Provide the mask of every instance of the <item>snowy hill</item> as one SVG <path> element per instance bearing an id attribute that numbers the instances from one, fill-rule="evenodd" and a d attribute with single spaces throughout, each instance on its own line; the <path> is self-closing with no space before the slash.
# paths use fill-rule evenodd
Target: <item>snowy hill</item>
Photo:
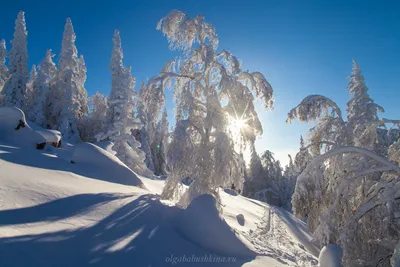
<path id="1" fill-rule="evenodd" d="M 193 266 L 317 266 L 318 251 L 309 243 L 310 237 L 303 223 L 284 211 L 257 201 L 248 199 L 229 191 L 221 191 L 223 208 L 222 219 L 212 207 L 211 199 L 197 199 L 185 211 L 158 198 L 165 181 L 153 180 L 138 176 L 139 186 L 128 185 L 124 179 L 129 174 L 122 163 L 109 153 L 94 145 L 85 144 L 65 149 L 49 149 L 41 151 L 0 142 L 0 267 L 42 266 L 175 266 Z M 208 210 L 199 222 L 192 213 Z M 69 157 L 76 155 L 76 163 L 72 164 Z M 113 173 L 121 176 L 105 177 Z"/>

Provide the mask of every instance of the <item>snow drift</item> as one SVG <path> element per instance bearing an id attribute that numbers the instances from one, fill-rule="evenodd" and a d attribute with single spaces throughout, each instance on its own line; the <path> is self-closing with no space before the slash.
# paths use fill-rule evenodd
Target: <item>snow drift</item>
<path id="1" fill-rule="evenodd" d="M 138 186 L 142 188 L 145 187 L 140 179 L 137 175 L 115 156 L 101 148 L 91 143 L 82 143 L 75 146 L 71 160 L 71 162 L 80 166 L 77 166 L 81 171 L 84 176 L 94 177 L 97 179 L 127 185 Z"/>
<path id="2" fill-rule="evenodd" d="M 204 194 L 194 199 L 182 213 L 179 219 L 178 226 L 178 231 L 182 233 L 184 237 L 206 249 L 219 254 L 238 257 L 253 257 L 257 254 L 243 244 L 243 243 L 220 215 L 216 204 L 216 200 L 212 195 Z"/>

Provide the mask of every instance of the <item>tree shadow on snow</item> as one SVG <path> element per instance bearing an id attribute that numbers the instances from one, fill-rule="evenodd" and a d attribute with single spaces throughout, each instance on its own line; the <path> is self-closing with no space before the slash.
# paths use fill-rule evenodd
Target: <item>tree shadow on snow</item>
<path id="1" fill-rule="evenodd" d="M 132 267 L 192 266 L 240 266 L 253 259 L 242 259 L 236 258 L 236 262 L 179 262 L 171 263 L 171 256 L 191 258 L 192 257 L 217 256 L 184 239 L 174 230 L 175 220 L 182 210 L 177 207 L 172 207 L 164 205 L 159 201 L 157 196 L 151 195 L 144 195 L 123 206 L 91 227 L 74 230 L 13 237 L 9 238 L 0 238 L 0 266 L 11 266 L 15 267 L 36 266 L 44 267 L 63 266 L 70 266 L 79 267 L 83 266 L 108 267 L 112 266 L 125 267 Z M 49 212 L 38 206 L 27 208 L 23 213 L 27 216 L 34 214 L 35 209 L 41 212 L 41 216 L 37 216 L 36 221 L 41 218 L 45 220 L 53 217 L 64 218 L 85 208 L 83 204 L 76 209 L 62 210 L 69 205 L 76 205 L 79 199 L 67 198 L 62 200 L 49 203 Z M 95 205 L 108 196 L 100 196 L 100 201 L 86 201 L 85 205 Z M 13 221 L 18 223 L 23 220 L 22 213 Z M 54 213 L 53 210 L 58 208 L 62 211 Z M 178 261 L 183 258 L 172 258 Z M 3 218 L 3 223 L 7 222 Z"/>
<path id="2" fill-rule="evenodd" d="M 34 206 L 9 210 L 0 210 L 0 226 L 9 225 L 39 222 L 47 222 L 65 219 L 80 214 L 93 210 L 97 206 L 104 204 L 107 202 L 132 196 L 127 194 L 109 194 L 104 193 L 100 194 L 81 194 L 59 199 Z"/>

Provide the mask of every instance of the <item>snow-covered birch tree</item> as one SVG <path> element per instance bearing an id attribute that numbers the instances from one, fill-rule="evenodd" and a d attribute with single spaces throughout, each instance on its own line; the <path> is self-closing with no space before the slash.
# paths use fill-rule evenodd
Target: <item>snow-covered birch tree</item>
<path id="1" fill-rule="evenodd" d="M 174 10 L 161 20 L 157 27 L 167 38 L 170 44 L 170 49 L 182 50 L 182 54 L 168 63 L 160 74 L 152 82 L 160 85 L 164 88 L 173 88 L 175 100 L 177 104 L 176 115 L 177 122 L 167 152 L 167 161 L 171 171 L 162 194 L 162 198 L 173 198 L 178 185 L 182 179 L 189 177 L 194 181 L 181 199 L 181 205 L 186 206 L 196 197 L 202 194 L 209 193 L 219 199 L 218 190 L 219 186 L 229 186 L 233 183 L 242 183 L 244 171 L 239 154 L 235 149 L 234 137 L 230 130 L 232 125 L 241 125 L 237 136 L 243 136 L 243 142 L 254 142 L 256 136 L 262 133 L 262 127 L 254 108 L 254 95 L 263 100 L 266 108 L 272 108 L 272 96 L 273 90 L 262 74 L 258 72 L 250 73 L 242 71 L 238 59 L 226 50 L 217 52 L 218 38 L 214 28 L 199 15 L 192 19 L 182 12 Z"/>
<path id="2" fill-rule="evenodd" d="M 8 106 L 15 106 L 19 108 L 24 108 L 24 96 L 26 89 L 26 85 L 28 81 L 28 62 L 27 39 L 27 34 L 25 18 L 24 12 L 20 11 L 15 22 L 15 27 L 14 38 L 11 42 L 11 49 L 8 54 L 9 62 L 9 72 L 10 78 L 6 82 L 3 88 L 3 94 L 5 94 L 4 101 L 3 103 Z"/>

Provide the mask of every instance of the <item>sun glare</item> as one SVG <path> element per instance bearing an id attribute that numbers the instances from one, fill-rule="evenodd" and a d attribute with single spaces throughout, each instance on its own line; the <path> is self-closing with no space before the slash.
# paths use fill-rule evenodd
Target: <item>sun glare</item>
<path id="1" fill-rule="evenodd" d="M 228 129 L 231 135 L 232 135 L 232 139 L 234 140 L 235 144 L 239 145 L 241 139 L 241 135 L 246 128 L 247 127 L 246 120 L 232 117 L 230 117 L 229 122 Z"/>

